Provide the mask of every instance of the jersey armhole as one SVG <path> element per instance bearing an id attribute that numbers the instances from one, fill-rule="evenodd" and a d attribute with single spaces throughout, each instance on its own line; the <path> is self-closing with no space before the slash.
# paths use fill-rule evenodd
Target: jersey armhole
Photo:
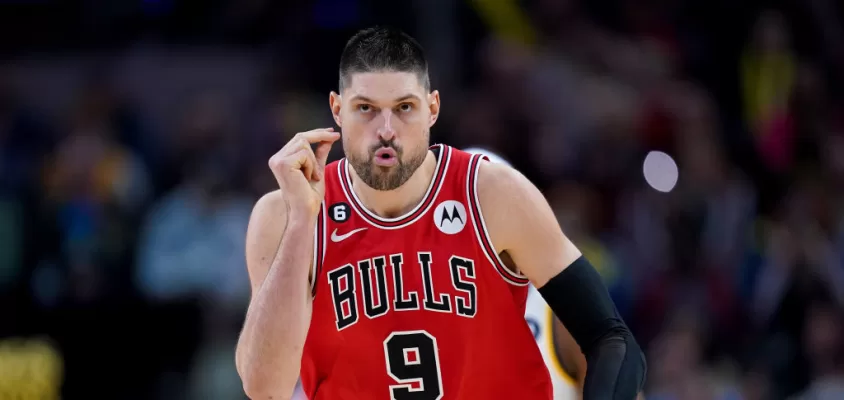
<path id="1" fill-rule="evenodd" d="M 504 280 L 509 283 L 516 286 L 527 286 L 530 280 L 522 274 L 516 273 L 507 268 L 496 250 L 493 246 L 484 220 L 478 195 L 478 174 L 482 160 L 489 161 L 488 157 L 480 154 L 474 154 L 470 160 L 469 165 L 466 193 L 469 200 L 470 217 L 472 220 L 477 240 L 490 263 L 492 264 Z"/>
<path id="2" fill-rule="evenodd" d="M 323 202 L 316 221 L 316 227 L 314 235 L 313 258 L 311 265 L 311 275 L 310 284 L 312 297 L 315 297 L 317 288 L 316 282 L 318 279 L 325 253 L 325 233 L 326 229 L 325 212 L 325 203 Z"/>

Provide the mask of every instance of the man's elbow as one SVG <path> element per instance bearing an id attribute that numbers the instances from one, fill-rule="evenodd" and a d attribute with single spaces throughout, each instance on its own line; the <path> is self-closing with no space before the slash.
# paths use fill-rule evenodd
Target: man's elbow
<path id="1" fill-rule="evenodd" d="M 621 329 L 615 329 L 596 342 L 586 354 L 588 369 L 592 374 L 587 374 L 587 380 L 594 379 L 605 382 L 615 382 L 615 389 L 612 398 L 623 398 L 630 393 L 630 399 L 643 390 L 647 375 L 647 364 L 645 354 L 629 330 L 625 327 Z M 584 386 L 590 387 L 588 381 Z"/>
<path id="2" fill-rule="evenodd" d="M 629 400 L 634 398 L 644 384 L 647 370 L 644 354 L 629 329 L 620 316 L 601 278 L 585 257 L 581 256 L 538 290 L 556 315 L 569 331 L 582 350 L 587 360 L 587 369 L 584 391 L 584 399 L 618 399 Z"/>
<path id="3" fill-rule="evenodd" d="M 290 400 L 295 389 L 296 381 L 291 385 L 265 378 L 260 376 L 260 374 L 246 373 L 240 373 L 242 383 L 242 387 L 247 397 L 252 400 Z"/>
<path id="4" fill-rule="evenodd" d="M 236 361 L 236 369 L 240 377 L 243 389 L 248 398 L 254 400 L 290 400 L 295 389 L 298 379 L 294 380 L 290 382 L 286 379 L 280 379 L 271 375 L 263 368 L 245 359 L 241 354 L 237 354 Z"/>
<path id="5" fill-rule="evenodd" d="M 259 387 L 259 388 L 248 386 L 244 382 L 243 388 L 244 392 L 247 397 L 252 400 L 292 400 L 292 389 L 290 394 L 279 394 L 279 392 L 274 392 L 274 391 Z"/>

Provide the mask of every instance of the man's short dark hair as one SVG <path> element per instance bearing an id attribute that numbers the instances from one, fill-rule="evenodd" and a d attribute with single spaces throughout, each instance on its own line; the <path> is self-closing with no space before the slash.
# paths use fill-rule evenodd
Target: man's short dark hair
<path id="1" fill-rule="evenodd" d="M 339 87 L 340 93 L 349 84 L 353 73 L 386 71 L 391 72 L 405 72 L 416 73 L 426 90 L 430 90 L 430 83 L 428 75 L 428 67 L 422 46 L 412 37 L 404 32 L 394 28 L 384 27 L 375 27 L 362 30 L 349 39 L 341 56 L 339 70 Z"/>

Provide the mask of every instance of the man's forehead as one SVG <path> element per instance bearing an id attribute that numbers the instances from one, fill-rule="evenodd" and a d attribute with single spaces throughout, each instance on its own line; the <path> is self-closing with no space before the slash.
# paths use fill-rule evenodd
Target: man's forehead
<path id="1" fill-rule="evenodd" d="M 423 98 L 428 94 L 422 84 L 418 75 L 411 72 L 364 72 L 354 73 L 350 75 L 349 83 L 343 96 L 349 98 L 362 96 L 371 99 L 383 100 L 392 99 L 410 94 Z"/>

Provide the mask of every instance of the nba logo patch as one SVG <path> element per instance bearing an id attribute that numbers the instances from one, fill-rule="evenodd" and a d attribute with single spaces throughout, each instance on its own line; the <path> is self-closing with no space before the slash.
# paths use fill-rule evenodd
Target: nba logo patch
<path id="1" fill-rule="evenodd" d="M 436 227 L 443 233 L 451 235 L 461 232 L 464 228 L 467 222 L 467 216 L 465 206 L 458 201 L 450 200 L 446 200 L 439 204 L 436 208 L 433 215 Z"/>

